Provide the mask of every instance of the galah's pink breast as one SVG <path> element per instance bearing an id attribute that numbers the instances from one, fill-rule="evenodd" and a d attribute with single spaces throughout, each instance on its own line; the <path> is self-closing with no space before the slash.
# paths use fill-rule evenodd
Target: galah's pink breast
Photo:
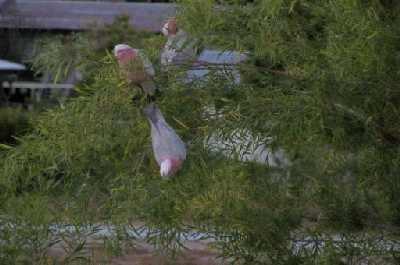
<path id="1" fill-rule="evenodd" d="M 116 56 L 120 65 L 125 65 L 132 61 L 136 57 L 136 53 L 134 50 L 130 49 L 125 49 L 118 51 Z"/>

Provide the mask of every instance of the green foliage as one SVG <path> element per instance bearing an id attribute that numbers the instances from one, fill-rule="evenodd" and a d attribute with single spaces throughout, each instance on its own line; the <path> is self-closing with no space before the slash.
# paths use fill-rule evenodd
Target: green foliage
<path id="1" fill-rule="evenodd" d="M 273 136 L 273 145 L 284 147 L 293 162 L 290 174 L 296 174 L 295 189 L 299 192 L 306 193 L 311 207 L 317 207 L 320 215 L 316 229 L 333 229 L 341 231 L 355 231 L 380 227 L 384 224 L 397 224 L 399 210 L 396 195 L 400 171 L 398 167 L 399 145 L 399 71 L 399 4 L 392 1 L 255 1 L 251 3 L 236 1 L 183 1 L 179 19 L 187 31 L 202 41 L 204 46 L 215 46 L 221 49 L 236 49 L 248 51 L 251 57 L 247 65 L 242 66 L 242 73 L 251 90 L 240 92 L 231 104 L 225 104 L 224 108 L 235 108 L 240 118 L 232 123 L 237 127 L 246 127 L 265 136 Z M 217 2 L 229 3 L 230 7 L 216 7 Z"/>
<path id="2" fill-rule="evenodd" d="M 86 80 L 78 86 L 81 94 L 63 107 L 50 110 L 42 115 L 33 132 L 21 138 L 20 145 L 5 152 L 0 169 L 0 222 L 8 224 L 20 224 L 16 233 L 14 225 L 0 226 L 0 235 L 9 243 L 0 256 L 0 261 L 5 264 L 25 259 L 28 253 L 35 253 L 38 265 L 42 261 L 44 246 L 50 246 L 55 238 L 68 243 L 69 262 L 81 256 L 82 244 L 92 233 L 96 224 L 112 224 L 118 227 L 114 240 L 106 243 L 111 253 L 123 254 L 122 242 L 133 240 L 125 230 L 138 222 L 146 223 L 147 241 L 162 249 L 174 253 L 181 248 L 184 235 L 193 231 L 203 232 L 205 237 L 215 239 L 214 244 L 229 261 L 238 264 L 350 264 L 394 262 L 399 252 L 385 243 L 398 242 L 400 218 L 400 199 L 397 195 L 400 185 L 399 58 L 399 5 L 396 1 L 361 0 L 309 1 L 298 0 L 214 1 L 182 0 L 178 22 L 205 46 L 248 51 L 249 59 L 241 68 L 243 83 L 233 88 L 228 80 L 213 76 L 205 86 L 197 84 L 185 85 L 174 77 L 182 73 L 173 72 L 157 76 L 157 84 L 163 91 L 157 102 L 171 126 L 188 142 L 189 154 L 182 171 L 169 181 L 161 180 L 151 149 L 148 124 L 140 111 L 145 103 L 139 100 L 132 104 L 131 98 L 139 92 L 121 80 L 110 50 L 114 44 L 124 42 L 143 49 L 158 69 L 159 50 L 162 45 L 162 37 L 130 31 L 124 19 L 110 27 L 70 37 L 82 41 L 86 56 L 70 56 L 71 64 L 82 69 Z M 204 140 L 216 133 L 234 145 L 233 132 L 247 129 L 272 150 L 283 149 L 291 163 L 283 168 L 238 161 L 239 154 L 230 159 L 204 148 Z M 49 234 L 48 226 L 55 223 L 72 224 L 79 233 Z M 65 69 L 69 65 L 45 53 L 38 57 L 38 66 L 52 60 L 55 69 Z M 61 54 L 64 44 L 56 40 L 56 48 L 50 50 L 55 54 Z M 312 245 L 303 248 L 301 244 L 309 241 L 325 244 L 323 248 Z M 208 111 L 215 105 L 215 113 Z"/>
<path id="3" fill-rule="evenodd" d="M 101 65 L 99 61 L 106 51 L 111 51 L 114 46 L 119 43 L 126 43 L 138 48 L 145 48 L 148 55 L 153 59 L 158 56 L 158 52 L 162 46 L 162 39 L 156 36 L 152 36 L 148 33 L 140 32 L 133 30 L 129 23 L 129 17 L 125 16 L 121 16 L 116 18 L 112 24 L 103 27 L 93 24 L 88 32 L 63 35 L 44 35 L 37 39 L 35 43 L 35 55 L 32 60 L 32 69 L 38 74 L 48 73 L 52 76 L 55 83 L 65 80 L 72 71 L 76 70 L 80 71 L 83 75 L 84 82 L 93 82 L 92 78 L 98 74 L 98 69 Z"/>
<path id="4" fill-rule="evenodd" d="M 6 144 L 15 142 L 14 137 L 29 131 L 30 127 L 30 120 L 34 114 L 17 108 L 0 108 L 0 143 Z"/>
<path id="5" fill-rule="evenodd" d="M 36 44 L 36 49 L 40 49 L 34 52 L 37 54 L 32 62 L 32 68 L 36 73 L 36 74 L 48 72 L 54 74 L 54 82 L 56 83 L 66 78 L 76 63 L 77 65 L 78 56 L 80 56 L 80 49 L 88 47 L 86 40 L 81 38 L 81 35 L 77 34 L 73 34 L 69 36 L 50 36 L 39 39 Z"/>

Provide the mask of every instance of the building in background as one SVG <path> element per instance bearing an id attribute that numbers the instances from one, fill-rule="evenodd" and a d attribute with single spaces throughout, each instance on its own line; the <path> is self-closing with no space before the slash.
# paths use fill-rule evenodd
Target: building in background
<path id="1" fill-rule="evenodd" d="M 154 3 L 158 1 L 129 1 L 118 0 L 108 1 L 63 1 L 41 0 L 0 0 L 0 58 L 21 63 L 27 65 L 27 70 L 18 76 L 21 82 L 5 83 L 1 85 L 8 87 L 6 91 L 26 95 L 35 100 L 40 100 L 57 90 L 57 94 L 70 95 L 71 86 L 80 80 L 79 72 L 72 69 L 66 78 L 60 81 L 62 85 L 54 85 L 54 79 L 50 74 L 45 72 L 36 77 L 30 69 L 30 63 L 34 53 L 34 44 L 36 39 L 49 34 L 60 34 L 69 35 L 70 33 L 88 30 L 93 24 L 100 25 L 111 24 L 118 16 L 125 15 L 130 18 L 129 22 L 135 29 L 157 33 L 166 19 L 176 14 L 176 8 L 175 4 L 159 3 Z"/>

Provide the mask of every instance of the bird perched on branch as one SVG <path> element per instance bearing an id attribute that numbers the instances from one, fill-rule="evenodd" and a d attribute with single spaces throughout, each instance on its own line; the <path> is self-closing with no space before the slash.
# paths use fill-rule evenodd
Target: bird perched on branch
<path id="1" fill-rule="evenodd" d="M 155 75 L 155 71 L 152 64 L 143 52 L 138 49 L 135 49 L 126 44 L 119 44 L 114 47 L 114 55 L 118 62 L 121 72 L 130 84 L 138 85 L 143 91 L 145 93 L 150 96 L 154 95 L 156 88 L 155 84 L 153 79 Z"/>
<path id="2" fill-rule="evenodd" d="M 176 133 L 168 124 L 165 120 L 160 110 L 154 103 L 151 103 L 144 108 L 144 113 L 148 120 L 150 124 L 151 128 L 151 132 L 152 144 L 154 155 L 157 162 L 160 167 L 160 175 L 163 177 L 169 177 L 175 174 L 181 167 L 186 157 L 186 148 L 184 143 L 181 139 Z"/>
<path id="3" fill-rule="evenodd" d="M 168 39 L 162 51 L 161 56 L 161 65 L 166 66 L 173 64 L 180 64 L 187 63 L 196 58 L 195 41 L 189 39 L 187 33 L 180 29 L 177 25 L 177 21 L 175 17 L 172 17 L 165 23 L 161 31 Z"/>

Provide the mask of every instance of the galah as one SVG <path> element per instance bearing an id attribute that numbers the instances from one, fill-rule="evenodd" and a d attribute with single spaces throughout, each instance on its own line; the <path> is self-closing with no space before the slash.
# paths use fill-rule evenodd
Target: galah
<path id="1" fill-rule="evenodd" d="M 119 44 L 114 47 L 114 55 L 118 62 L 121 71 L 129 83 L 135 84 L 142 88 L 143 92 L 151 96 L 155 94 L 156 87 L 153 79 L 155 75 L 155 71 L 152 64 L 143 52 L 138 49 L 135 49 L 126 44 Z"/>
<path id="2" fill-rule="evenodd" d="M 163 24 L 162 32 L 166 37 L 176 35 L 178 31 L 176 18 L 174 17 L 171 18 L 170 17 L 164 25 Z"/>
<path id="3" fill-rule="evenodd" d="M 157 162 L 160 167 L 160 175 L 165 178 L 174 175 L 181 167 L 186 157 L 186 148 L 184 143 L 174 130 L 173 130 L 165 120 L 160 110 L 154 103 L 151 103 L 144 108 L 144 113 L 148 120 L 150 124 L 151 128 L 151 132 L 152 146 L 154 155 Z"/>
<path id="4" fill-rule="evenodd" d="M 191 39 L 185 32 L 178 27 L 176 18 L 170 18 L 164 25 L 161 31 L 168 39 L 161 54 L 161 65 L 164 66 L 164 69 L 168 70 L 167 66 L 183 64 L 189 67 L 185 81 L 187 83 L 201 80 L 208 81 L 208 76 L 212 73 L 216 73 L 222 76 L 225 76 L 235 84 L 240 84 L 240 71 L 234 66 L 248 59 L 246 53 L 234 51 L 228 51 L 205 49 L 198 54 L 195 39 Z"/>
<path id="5" fill-rule="evenodd" d="M 173 64 L 179 64 L 186 63 L 196 58 L 196 51 L 194 45 L 194 41 L 189 41 L 187 33 L 182 30 L 178 28 L 176 18 L 170 18 L 164 25 L 161 31 L 168 39 L 165 45 L 161 54 L 161 65 L 166 66 Z"/>

